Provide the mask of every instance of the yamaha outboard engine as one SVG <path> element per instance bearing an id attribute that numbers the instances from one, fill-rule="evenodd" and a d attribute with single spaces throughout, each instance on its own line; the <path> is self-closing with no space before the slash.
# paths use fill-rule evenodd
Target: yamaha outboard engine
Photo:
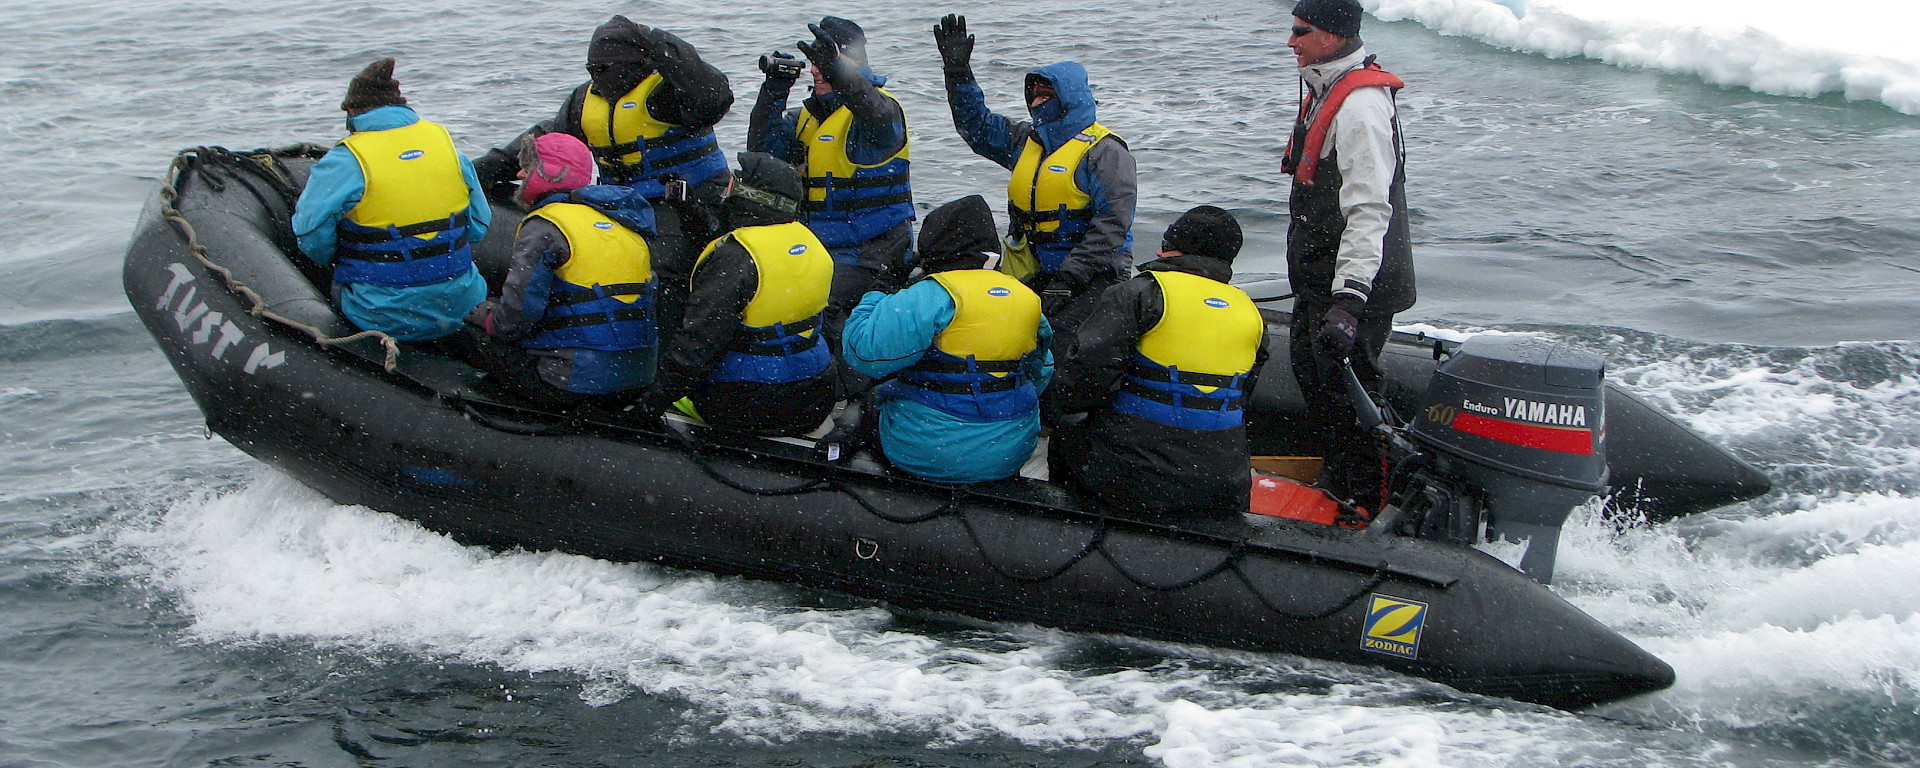
<path id="1" fill-rule="evenodd" d="M 1409 506 L 1416 535 L 1475 543 L 1483 522 L 1487 539 L 1528 543 L 1519 569 L 1542 584 L 1551 581 L 1560 530 L 1573 507 L 1606 490 L 1608 467 L 1605 455 L 1603 361 L 1599 356 L 1539 338 L 1520 336 L 1477 336 L 1467 340 L 1451 358 L 1437 368 L 1429 384 L 1424 408 L 1418 412 L 1408 430 L 1430 462 L 1404 503 Z"/>

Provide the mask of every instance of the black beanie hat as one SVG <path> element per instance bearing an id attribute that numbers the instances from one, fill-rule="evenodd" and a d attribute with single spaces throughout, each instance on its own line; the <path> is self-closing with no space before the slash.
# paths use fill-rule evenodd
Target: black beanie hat
<path id="1" fill-rule="evenodd" d="M 1354 38 L 1360 35 L 1362 8 L 1357 0 L 1300 0 L 1293 9 L 1292 15 L 1318 28 L 1345 38 Z"/>
<path id="2" fill-rule="evenodd" d="M 646 56 L 641 41 L 645 29 L 621 15 L 616 15 L 594 30 L 587 57 L 588 63 L 645 62 Z"/>
<path id="3" fill-rule="evenodd" d="M 1163 236 L 1163 249 L 1179 251 L 1184 254 L 1207 256 L 1230 262 L 1236 257 L 1243 243 L 1242 231 L 1232 214 L 1216 206 L 1202 205 L 1189 210 L 1168 228 Z"/>
<path id="4" fill-rule="evenodd" d="M 797 202 L 805 198 L 804 179 L 796 168 L 773 155 L 762 152 L 741 152 L 736 156 L 741 169 L 735 180 L 738 186 L 770 193 Z"/>
<path id="5" fill-rule="evenodd" d="M 851 20 L 834 16 L 824 16 L 817 26 L 847 54 L 856 60 L 864 63 L 868 60 L 865 49 L 866 37 L 861 27 Z"/>
<path id="6" fill-rule="evenodd" d="M 976 194 L 946 203 L 924 216 L 917 243 L 918 257 L 926 271 L 937 272 L 958 269 L 978 269 L 986 262 L 987 254 L 1000 253 L 1000 243 L 991 206 L 984 197 Z"/>
<path id="7" fill-rule="evenodd" d="M 405 105 L 408 101 L 400 94 L 399 85 L 393 78 L 395 58 L 387 57 L 376 61 L 352 78 L 340 108 L 350 113 L 355 113 L 381 106 L 396 105 Z"/>

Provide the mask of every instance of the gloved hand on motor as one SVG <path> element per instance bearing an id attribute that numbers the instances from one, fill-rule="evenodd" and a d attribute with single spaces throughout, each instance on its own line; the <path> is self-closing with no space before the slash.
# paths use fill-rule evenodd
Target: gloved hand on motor
<path id="1" fill-rule="evenodd" d="M 1319 330 L 1315 336 L 1314 343 L 1320 351 L 1338 360 L 1346 360 L 1352 353 L 1357 338 L 1358 326 L 1357 312 L 1364 306 L 1363 301 L 1347 296 L 1341 296 L 1325 314 Z"/>
<path id="2" fill-rule="evenodd" d="M 812 64 L 818 68 L 823 77 L 831 77 L 839 65 L 841 54 L 839 46 L 826 31 L 817 24 L 809 24 L 808 29 L 814 36 L 814 42 L 798 41 L 796 45 Z"/>
<path id="3" fill-rule="evenodd" d="M 975 37 L 967 33 L 965 16 L 958 14 L 948 14 L 934 28 L 933 32 L 943 65 L 943 69 L 949 81 L 956 82 L 971 81 L 970 58 L 975 42 Z"/>
<path id="4" fill-rule="evenodd" d="M 760 56 L 758 64 L 760 69 L 769 80 L 784 81 L 790 83 L 798 78 L 805 65 L 800 59 L 784 52 L 775 50 Z"/>

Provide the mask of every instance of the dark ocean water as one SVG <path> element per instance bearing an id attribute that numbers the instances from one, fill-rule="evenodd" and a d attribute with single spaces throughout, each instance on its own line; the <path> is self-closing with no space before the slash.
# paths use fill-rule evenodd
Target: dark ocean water
<path id="1" fill-rule="evenodd" d="M 337 139 L 344 81 L 373 57 L 397 54 L 408 99 L 475 155 L 550 113 L 576 81 L 588 31 L 614 11 L 679 32 L 732 75 L 739 102 L 720 132 L 729 151 L 742 147 L 758 52 L 791 42 L 823 12 L 852 16 L 869 28 L 871 56 L 910 115 L 919 202 L 1001 192 L 1005 172 L 969 154 L 951 129 L 928 30 L 941 12 L 964 11 L 980 38 L 976 64 L 992 105 L 1010 111 L 1024 70 L 1068 57 L 1089 66 L 1105 122 L 1130 140 L 1141 167 L 1140 240 L 1200 202 L 1233 209 L 1250 235 L 1238 269 L 1249 278 L 1281 273 L 1286 186 L 1276 167 L 1297 92 L 1284 41 L 1288 4 L 1137 2 L 1090 10 L 1061 1 L 855 10 L 812 4 L 767 9 L 671 1 L 594 6 L 436 2 L 407 8 L 282 2 L 84 5 L 62 1 L 0 8 L 9 35 L 0 58 L 0 386 L 0 664 L 0 765 L 671 765 L 675 766 L 1882 765 L 1920 760 L 1920 290 L 1920 120 L 1873 102 L 1778 97 L 1709 85 L 1689 76 L 1515 53 L 1406 22 L 1367 22 L 1370 47 L 1411 85 L 1402 97 L 1423 300 L 1400 320 L 1443 333 L 1531 331 L 1609 355 L 1609 376 L 1767 470 L 1777 490 L 1753 502 L 1651 528 L 1617 531 L 1593 519 L 1575 523 L 1563 548 L 1561 594 L 1675 665 L 1681 679 L 1669 692 L 1577 715 L 1458 694 L 1434 684 L 1310 660 L 1071 635 L 1026 626 L 953 626 L 784 587 L 551 554 L 473 551 L 382 513 L 336 505 L 215 439 L 120 294 L 119 268 L 131 228 L 174 152 L 195 145 L 245 148 Z"/>

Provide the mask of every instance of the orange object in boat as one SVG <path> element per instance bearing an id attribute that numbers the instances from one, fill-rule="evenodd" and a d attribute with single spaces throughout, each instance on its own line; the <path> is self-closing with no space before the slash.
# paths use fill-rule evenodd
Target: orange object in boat
<path id="1" fill-rule="evenodd" d="M 1250 508 L 1251 513 L 1299 520 L 1327 525 L 1335 525 L 1340 512 L 1339 503 L 1321 490 L 1289 479 L 1255 474 L 1253 480 Z"/>

